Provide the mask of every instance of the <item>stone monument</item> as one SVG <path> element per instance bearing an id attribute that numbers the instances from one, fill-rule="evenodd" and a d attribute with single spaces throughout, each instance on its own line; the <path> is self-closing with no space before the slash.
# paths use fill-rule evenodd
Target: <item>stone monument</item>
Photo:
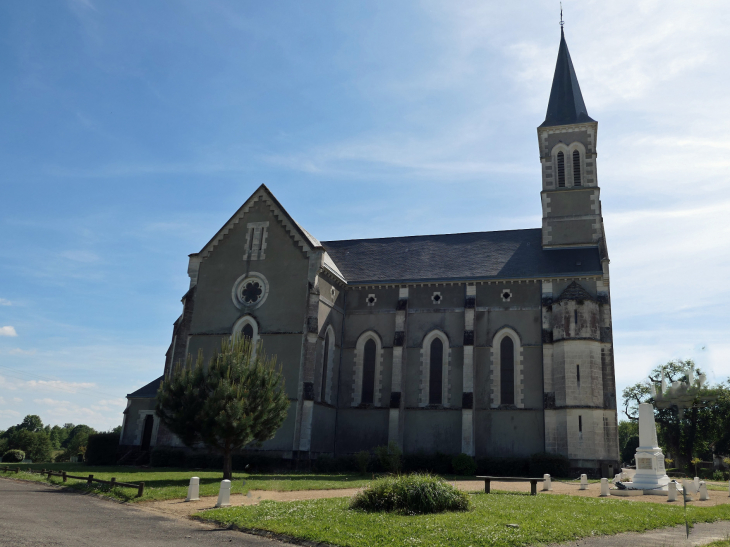
<path id="1" fill-rule="evenodd" d="M 636 490 L 667 490 L 670 479 L 666 474 L 665 469 L 664 456 L 661 449 L 658 445 L 653 405 L 643 402 L 639 407 L 639 433 L 640 445 L 637 449 L 635 457 L 636 465 L 636 472 L 633 478 L 633 482 L 623 483 L 627 489 Z"/>

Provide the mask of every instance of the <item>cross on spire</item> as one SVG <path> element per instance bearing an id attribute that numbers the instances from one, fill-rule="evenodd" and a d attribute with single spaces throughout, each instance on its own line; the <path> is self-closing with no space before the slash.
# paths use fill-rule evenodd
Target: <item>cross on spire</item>
<path id="1" fill-rule="evenodd" d="M 563 16 L 562 2 L 560 2 L 560 22 L 561 30 L 564 25 Z"/>

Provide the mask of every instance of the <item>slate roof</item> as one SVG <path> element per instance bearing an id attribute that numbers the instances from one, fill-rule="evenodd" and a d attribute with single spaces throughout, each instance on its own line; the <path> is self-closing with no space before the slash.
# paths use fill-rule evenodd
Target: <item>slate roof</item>
<path id="1" fill-rule="evenodd" d="M 595 300 L 580 284 L 574 281 L 559 295 L 558 300 Z"/>
<path id="2" fill-rule="evenodd" d="M 577 78 L 567 46 L 562 28 L 561 29 L 561 37 L 557 61 L 545 120 L 540 127 L 545 127 L 590 122 L 595 122 L 588 115 Z"/>
<path id="3" fill-rule="evenodd" d="M 602 270 L 598 247 L 542 250 L 541 229 L 532 229 L 467 233 L 321 242 L 349 284 L 369 284 L 484 279 L 535 278 L 560 275 L 601 274 Z"/>
<path id="4" fill-rule="evenodd" d="M 164 376 L 160 376 L 160 377 L 132 393 L 127 395 L 127 398 L 154 398 L 156 395 Z"/>

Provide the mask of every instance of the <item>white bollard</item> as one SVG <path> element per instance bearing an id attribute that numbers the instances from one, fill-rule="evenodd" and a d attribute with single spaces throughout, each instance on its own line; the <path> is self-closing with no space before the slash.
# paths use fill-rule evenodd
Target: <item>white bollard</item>
<path id="1" fill-rule="evenodd" d="M 543 486 L 542 491 L 552 491 L 551 478 L 552 477 L 548 474 L 544 474 L 543 480 Z"/>
<path id="2" fill-rule="evenodd" d="M 221 507 L 226 507 L 230 506 L 230 500 L 231 480 L 223 480 L 221 483 L 219 493 L 218 500 L 215 506 L 216 508 Z"/>
<path id="3" fill-rule="evenodd" d="M 601 490 L 600 497 L 605 497 L 610 495 L 609 488 L 608 479 L 606 478 L 601 478 Z"/>
<path id="4" fill-rule="evenodd" d="M 700 481 L 699 477 L 694 477 L 694 491 L 697 492 L 699 491 Z"/>
<path id="5" fill-rule="evenodd" d="M 185 501 L 187 502 L 192 501 L 199 501 L 199 477 L 192 477 L 190 480 L 187 497 Z"/>
<path id="6" fill-rule="evenodd" d="M 587 475 L 585 474 L 581 474 L 580 479 L 580 490 L 586 490 L 588 487 L 587 479 Z"/>
<path id="7" fill-rule="evenodd" d="M 677 485 L 676 481 L 671 481 L 668 485 L 668 497 L 667 501 L 669 502 L 673 502 L 677 500 Z"/>
<path id="8" fill-rule="evenodd" d="M 709 500 L 709 497 L 707 487 L 705 481 L 701 481 L 699 487 L 699 500 L 701 501 L 705 501 Z"/>

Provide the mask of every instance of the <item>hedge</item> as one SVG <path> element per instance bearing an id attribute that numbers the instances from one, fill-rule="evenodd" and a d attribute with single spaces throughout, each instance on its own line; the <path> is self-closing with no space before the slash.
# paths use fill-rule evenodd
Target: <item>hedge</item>
<path id="1" fill-rule="evenodd" d="M 102 433 L 92 434 L 88 436 L 87 447 L 85 458 L 86 462 L 91 465 L 114 465 L 118 459 L 117 455 L 119 448 L 120 435 L 117 433 Z"/>

